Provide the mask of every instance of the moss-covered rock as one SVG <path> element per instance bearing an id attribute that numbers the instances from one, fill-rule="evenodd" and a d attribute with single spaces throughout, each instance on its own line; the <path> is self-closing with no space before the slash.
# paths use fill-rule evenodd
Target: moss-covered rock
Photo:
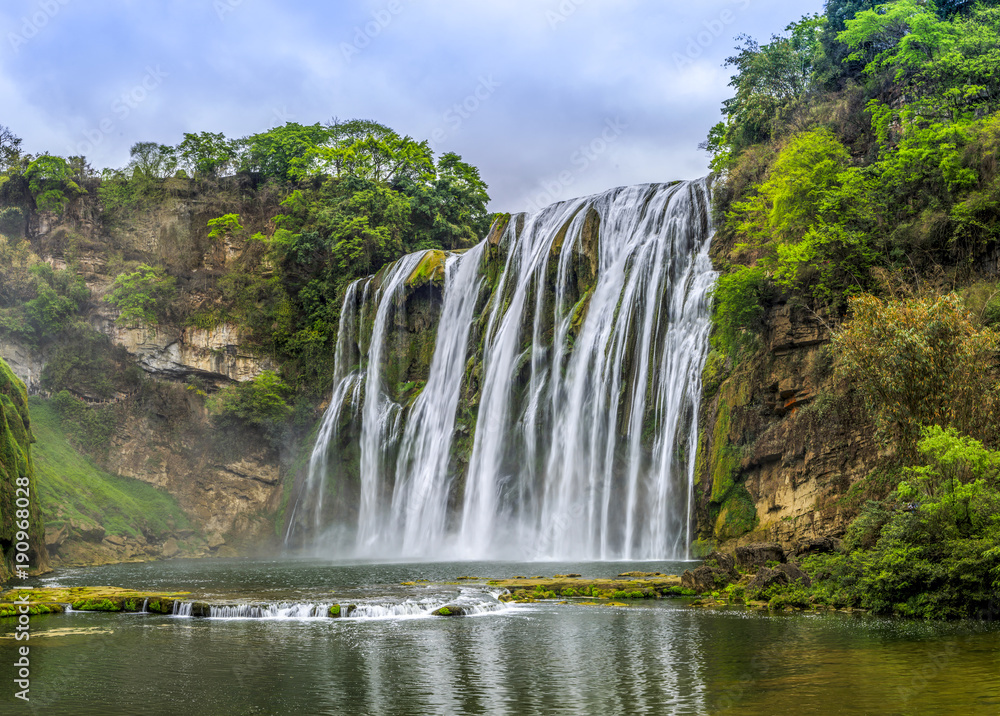
<path id="1" fill-rule="evenodd" d="M 67 587 L 13 590 L 0 594 L 0 618 L 17 616 L 20 599 L 27 597 L 30 615 L 64 612 L 66 605 L 77 611 L 132 612 L 148 611 L 154 613 L 169 614 L 173 612 L 174 602 L 179 600 L 185 593 L 158 593 L 142 592 L 114 587 Z"/>
<path id="2" fill-rule="evenodd" d="M 445 277 L 445 265 L 447 254 L 440 250 L 429 250 L 424 255 L 420 262 L 407 279 L 406 284 L 408 288 L 414 289 L 430 284 L 443 288 Z"/>
<path id="3" fill-rule="evenodd" d="M 27 545 L 28 563 L 16 562 L 21 566 L 26 566 L 37 572 L 48 571 L 48 556 L 45 545 L 44 530 L 30 448 L 33 438 L 31 432 L 26 387 L 13 373 L 5 361 L 0 357 L 0 544 L 2 551 L 0 558 L 0 584 L 13 576 L 18 545 Z"/>

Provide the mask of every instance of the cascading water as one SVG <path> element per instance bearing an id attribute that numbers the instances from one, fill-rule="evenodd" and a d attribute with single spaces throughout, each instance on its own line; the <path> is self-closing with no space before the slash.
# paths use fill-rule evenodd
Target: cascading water
<path id="1" fill-rule="evenodd" d="M 513 216 L 505 232 L 445 261 L 440 316 L 426 386 L 408 406 L 391 400 L 385 382 L 387 348 L 405 310 L 409 282 L 426 254 L 408 255 L 376 277 L 352 284 L 345 298 L 337 347 L 335 387 L 288 529 L 325 550 L 323 500 L 331 451 L 349 409 L 360 424 L 356 553 L 373 556 L 545 559 L 659 559 L 685 557 L 691 537 L 692 491 L 701 372 L 708 346 L 709 293 L 715 278 L 707 252 L 711 238 L 708 180 L 667 185 L 642 185 L 557 204 L 534 215 Z M 470 450 L 456 450 L 455 435 L 471 429 L 456 418 L 463 409 L 474 416 Z M 367 343 L 369 349 L 354 368 L 354 351 Z"/>

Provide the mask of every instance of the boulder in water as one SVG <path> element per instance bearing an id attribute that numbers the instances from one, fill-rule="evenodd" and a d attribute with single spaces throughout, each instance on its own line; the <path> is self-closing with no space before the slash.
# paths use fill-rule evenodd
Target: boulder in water
<path id="1" fill-rule="evenodd" d="M 464 607 L 453 605 L 446 605 L 432 612 L 432 615 L 437 616 L 449 617 L 458 616 L 466 616 L 468 612 Z"/>
<path id="2" fill-rule="evenodd" d="M 786 574 L 791 582 L 800 581 L 803 585 L 807 587 L 811 586 L 811 579 L 808 574 L 801 569 L 797 564 L 790 563 L 776 565 L 775 569 Z"/>
<path id="3" fill-rule="evenodd" d="M 693 570 L 686 570 L 681 577 L 681 583 L 683 587 L 701 593 L 711 592 L 727 586 L 733 579 L 733 575 L 726 570 L 703 565 Z"/>

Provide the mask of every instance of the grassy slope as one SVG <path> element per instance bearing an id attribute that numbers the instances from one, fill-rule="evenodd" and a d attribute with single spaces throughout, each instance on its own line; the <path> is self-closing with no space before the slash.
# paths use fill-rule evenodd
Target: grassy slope
<path id="1" fill-rule="evenodd" d="M 29 400 L 32 419 L 32 429 L 37 441 L 32 448 L 43 514 L 47 524 L 58 525 L 73 518 L 96 522 L 112 535 L 138 535 L 142 526 L 157 533 L 165 533 L 190 527 L 189 521 L 173 497 L 161 490 L 138 480 L 112 475 L 102 471 L 88 458 L 80 454 L 70 443 L 60 424 L 59 416 L 46 401 L 34 397 Z"/>

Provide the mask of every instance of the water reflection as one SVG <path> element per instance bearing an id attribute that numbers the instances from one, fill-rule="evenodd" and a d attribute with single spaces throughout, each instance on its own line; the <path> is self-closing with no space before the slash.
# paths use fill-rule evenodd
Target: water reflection
<path id="1" fill-rule="evenodd" d="M 665 600 L 622 608 L 538 603 L 511 612 L 473 617 L 367 621 L 317 619 L 298 621 L 180 619 L 150 615 L 67 614 L 32 619 L 32 705 L 43 714 L 581 714 L 721 714 L 727 716 L 767 714 L 1000 714 L 1000 630 L 989 624 L 938 625 L 844 616 L 776 616 L 738 611 L 706 612 Z M 12 622 L 0 623 L 0 683 L 12 684 L 15 643 Z M 296 589 L 315 589 L 324 572 L 298 565 Z M 11 688 L 0 692 L 3 713 L 31 713 L 14 702 Z M 356 590 L 380 593 L 388 584 L 361 586 L 373 573 L 355 574 Z M 293 572 L 268 566 L 264 571 L 279 581 Z M 453 565 L 430 569 L 459 574 L 472 570 Z M 208 566 L 186 567 L 197 581 Z M 382 567 L 394 576 L 398 567 Z"/>

